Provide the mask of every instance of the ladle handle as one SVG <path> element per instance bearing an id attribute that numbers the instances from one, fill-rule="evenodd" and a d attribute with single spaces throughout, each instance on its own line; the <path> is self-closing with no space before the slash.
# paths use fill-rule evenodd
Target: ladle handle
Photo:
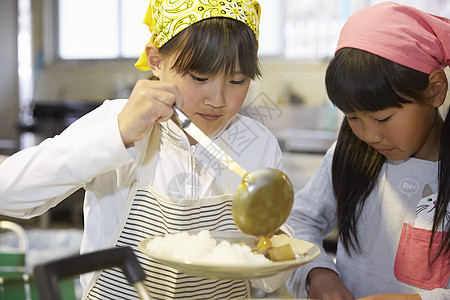
<path id="1" fill-rule="evenodd" d="M 188 116 L 183 113 L 180 109 L 173 105 L 174 113 L 171 119 L 175 123 L 183 130 L 187 133 L 201 145 L 210 153 L 223 164 L 229 169 L 236 173 L 241 177 L 244 177 L 248 172 L 244 169 L 236 162 L 215 143 L 194 124 L 191 121 Z"/>
<path id="2" fill-rule="evenodd" d="M 187 115 L 174 105 L 173 107 L 174 111 L 174 113 L 171 118 L 172 120 L 173 121 L 183 130 L 189 126 L 192 123 L 190 119 Z"/>

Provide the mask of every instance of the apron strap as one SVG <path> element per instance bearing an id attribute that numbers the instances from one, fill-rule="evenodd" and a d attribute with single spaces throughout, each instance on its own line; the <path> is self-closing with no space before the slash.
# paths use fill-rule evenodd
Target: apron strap
<path id="1" fill-rule="evenodd" d="M 158 152 L 159 143 L 159 139 L 161 134 L 160 123 L 155 123 L 151 133 L 146 138 L 140 145 L 136 150 L 139 156 L 137 159 L 138 170 L 137 171 L 137 182 L 141 182 L 141 180 L 145 182 L 152 183 L 155 170 L 156 161 L 156 157 Z M 142 171 L 146 165 L 145 169 L 148 172 L 142 172 Z"/>
<path id="2" fill-rule="evenodd" d="M 221 170 L 222 183 L 223 187 L 223 194 L 235 194 L 236 184 L 235 182 L 238 177 L 234 172 L 225 167 L 224 166 Z M 228 131 L 224 131 L 218 140 L 218 144 L 221 149 L 229 155 L 231 156 L 230 154 L 230 150 L 229 143 L 224 142 L 229 140 L 229 138 Z"/>

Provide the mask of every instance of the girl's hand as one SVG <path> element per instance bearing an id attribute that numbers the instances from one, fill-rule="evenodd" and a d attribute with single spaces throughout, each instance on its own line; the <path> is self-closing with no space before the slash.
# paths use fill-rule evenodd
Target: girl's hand
<path id="1" fill-rule="evenodd" d="M 151 131 L 155 122 L 163 122 L 169 120 L 173 113 L 173 105 L 176 103 L 178 107 L 182 107 L 183 99 L 180 92 L 174 83 L 143 79 L 138 81 L 134 87 L 127 103 L 118 116 L 118 120 L 119 128 L 123 142 L 126 147 L 132 146 L 135 142 L 145 137 L 146 134 Z"/>
<path id="2" fill-rule="evenodd" d="M 355 299 L 351 292 L 347 288 L 340 279 L 338 275 L 333 271 L 329 269 L 323 268 L 314 268 L 309 272 L 308 276 L 310 285 L 309 292 L 309 296 L 311 299 L 330 300 L 353 300 Z"/>
<path id="3" fill-rule="evenodd" d="M 377 294 L 379 295 L 374 295 L 366 297 L 359 299 L 360 300 L 421 300 L 421 297 L 417 294 Z"/>

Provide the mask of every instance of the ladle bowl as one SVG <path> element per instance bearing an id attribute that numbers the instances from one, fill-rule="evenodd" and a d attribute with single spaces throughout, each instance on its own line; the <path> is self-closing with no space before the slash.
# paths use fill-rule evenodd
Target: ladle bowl
<path id="1" fill-rule="evenodd" d="M 288 217 L 292 207 L 294 199 L 294 193 L 292 184 L 288 177 L 280 170 L 269 168 L 254 171 L 246 174 L 239 185 L 235 194 L 232 206 L 232 216 L 238 228 L 244 233 L 256 236 L 269 236 L 275 233 Z"/>

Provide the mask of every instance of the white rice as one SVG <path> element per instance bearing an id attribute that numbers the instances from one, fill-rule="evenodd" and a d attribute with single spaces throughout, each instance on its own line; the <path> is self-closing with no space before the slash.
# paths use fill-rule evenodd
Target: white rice
<path id="1" fill-rule="evenodd" d="M 190 263 L 231 265 L 250 264 L 254 265 L 261 264 L 271 264 L 271 260 L 267 259 L 264 255 L 252 252 L 250 247 L 246 245 L 236 244 L 225 241 L 218 242 L 210 235 L 209 231 L 200 231 L 198 234 L 190 235 L 186 232 L 182 232 L 173 234 L 169 234 L 162 237 L 156 237 L 147 243 L 147 248 L 150 253 L 163 258 L 180 261 L 185 261 Z"/>

